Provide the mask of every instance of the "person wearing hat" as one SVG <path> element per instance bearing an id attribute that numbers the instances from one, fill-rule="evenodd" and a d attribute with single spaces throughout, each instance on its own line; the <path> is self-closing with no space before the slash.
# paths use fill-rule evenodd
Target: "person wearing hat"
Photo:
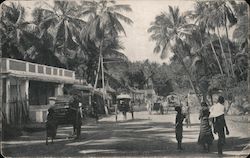
<path id="1" fill-rule="evenodd" d="M 224 101 L 225 103 L 224 97 L 220 96 L 219 95 L 218 102 L 219 103 L 214 104 L 210 109 L 210 116 L 208 117 L 212 118 L 213 122 L 214 133 L 217 134 L 218 134 L 218 144 L 217 142 L 218 155 L 222 155 L 223 154 L 222 150 L 223 146 L 225 143 L 225 131 L 226 129 L 226 134 L 229 135 L 229 131 L 226 123 L 224 114 L 225 112 Z"/>

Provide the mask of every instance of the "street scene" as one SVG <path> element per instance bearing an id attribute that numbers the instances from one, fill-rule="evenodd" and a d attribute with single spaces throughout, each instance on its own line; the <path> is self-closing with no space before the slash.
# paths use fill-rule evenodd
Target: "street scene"
<path id="1" fill-rule="evenodd" d="M 0 65 L 1 153 L 4 157 L 192 157 L 235 157 L 244 158 L 250 155 L 250 55 L 248 51 L 249 39 L 249 8 L 247 2 L 239 0 L 198 1 L 194 0 L 136 0 L 30 0 L 4 1 L 0 6 Z"/>
<path id="2" fill-rule="evenodd" d="M 176 150 L 175 134 L 174 129 L 174 114 L 160 115 L 155 114 L 148 116 L 147 112 L 136 112 L 134 121 L 130 118 L 126 121 L 115 122 L 114 116 L 105 117 L 97 123 L 94 121 L 88 124 L 82 126 L 82 138 L 78 140 L 74 140 L 70 138 L 72 131 L 72 127 L 62 127 L 58 129 L 57 138 L 53 144 L 45 145 L 45 132 L 41 131 L 32 133 L 27 133 L 16 140 L 2 142 L 5 147 L 4 154 L 13 157 L 19 156 L 24 157 L 33 157 L 37 156 L 50 157 L 66 157 L 71 156 L 75 157 L 96 156 L 102 156 L 106 157 L 113 156 L 117 157 L 124 156 L 142 156 L 187 157 L 212 157 L 216 156 L 216 142 L 212 145 L 211 153 L 202 153 L 197 141 L 199 132 L 199 126 L 198 115 L 195 114 L 191 116 L 191 127 L 188 128 L 184 127 L 183 146 L 185 150 L 181 151 Z M 235 117 L 233 117 L 228 120 L 229 127 L 232 132 L 227 139 L 227 143 L 225 147 L 225 157 L 247 157 L 250 150 L 248 144 L 250 140 L 249 135 L 249 127 L 247 123 L 238 123 L 234 122 Z"/>

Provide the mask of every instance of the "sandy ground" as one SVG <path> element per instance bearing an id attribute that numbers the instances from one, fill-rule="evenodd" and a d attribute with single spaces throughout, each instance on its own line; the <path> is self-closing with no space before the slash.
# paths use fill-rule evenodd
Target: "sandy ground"
<path id="1" fill-rule="evenodd" d="M 2 152 L 4 156 L 13 157 L 79 157 L 92 156 L 109 157 L 114 156 L 116 157 L 125 156 L 129 157 L 134 156 L 145 157 L 143 156 L 156 157 L 154 156 L 163 157 L 217 157 L 217 151 L 216 147 L 217 141 L 217 137 L 215 134 L 215 139 L 210 153 L 203 153 L 200 147 L 197 143 L 199 132 L 199 125 L 198 114 L 191 114 L 191 127 L 187 128 L 184 125 L 183 140 L 184 151 L 180 151 L 176 150 L 176 144 L 174 127 L 175 113 L 160 115 L 154 112 L 151 116 L 146 112 L 135 112 L 135 120 L 131 120 L 131 115 L 128 113 L 127 120 L 123 120 L 122 116 L 119 116 L 117 123 L 114 116 L 108 116 L 100 120 L 99 123 L 90 123 L 82 126 L 82 136 L 79 140 L 75 140 L 69 136 L 72 134 L 72 127 L 59 127 L 57 137 L 54 144 L 45 145 L 45 131 L 26 133 L 22 136 L 14 139 L 2 142 L 3 147 Z M 249 145 L 250 141 L 249 135 L 250 127 L 249 123 L 234 121 L 236 117 L 231 117 L 227 117 L 230 134 L 227 138 L 223 157 L 246 157 L 250 153 L 250 149 Z"/>

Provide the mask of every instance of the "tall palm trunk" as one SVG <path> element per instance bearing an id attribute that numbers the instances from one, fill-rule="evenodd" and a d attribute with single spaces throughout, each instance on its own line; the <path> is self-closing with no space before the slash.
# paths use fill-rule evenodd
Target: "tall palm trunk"
<path id="1" fill-rule="evenodd" d="M 227 44 L 227 47 L 229 52 L 229 56 L 230 64 L 231 72 L 233 76 L 234 77 L 235 77 L 234 68 L 233 66 L 232 55 L 229 43 L 229 39 L 227 26 L 225 26 L 226 28 Z"/>
<path id="2" fill-rule="evenodd" d="M 96 76 L 95 80 L 94 89 L 95 90 L 97 86 L 98 78 L 98 76 L 100 71 L 101 59 L 101 51 L 100 53 L 98 61 L 98 64 Z"/>
<path id="3" fill-rule="evenodd" d="M 223 58 L 224 58 L 226 66 L 225 65 L 226 69 L 226 70 L 228 77 L 230 77 L 230 73 L 229 68 L 230 70 L 229 66 L 225 53 L 223 47 L 220 34 L 218 26 L 217 29 L 218 37 L 219 41 L 221 50 Z"/>
<path id="4" fill-rule="evenodd" d="M 193 83 L 191 74 L 187 68 L 181 57 L 178 52 L 176 53 L 178 61 L 181 63 L 184 69 L 184 70 L 187 74 L 189 82 L 191 86 L 194 91 L 199 102 L 200 105 L 201 101 L 198 95 L 198 91 L 194 84 Z"/>
<path id="5" fill-rule="evenodd" d="M 217 55 L 213 45 L 211 39 L 209 39 L 211 47 L 213 52 L 218 65 L 220 70 L 221 75 L 225 74 L 223 72 L 223 71 L 222 67 Z"/>
<path id="6" fill-rule="evenodd" d="M 208 30 L 207 32 L 209 36 L 209 39 L 210 45 L 214 54 L 216 60 L 219 68 L 220 70 L 221 75 L 225 74 L 224 73 L 220 62 L 218 56 L 216 52 L 213 44 L 211 40 L 211 38 Z M 209 30 L 207 23 L 206 25 L 206 29 Z"/>
<path id="7" fill-rule="evenodd" d="M 226 32 L 227 41 L 225 42 L 227 42 L 227 46 L 229 53 L 230 66 L 232 75 L 233 75 L 234 78 L 235 76 L 234 69 L 233 65 L 232 56 L 231 50 L 229 44 L 229 38 L 227 24 L 226 14 L 224 17 L 225 20 L 224 25 Z"/>

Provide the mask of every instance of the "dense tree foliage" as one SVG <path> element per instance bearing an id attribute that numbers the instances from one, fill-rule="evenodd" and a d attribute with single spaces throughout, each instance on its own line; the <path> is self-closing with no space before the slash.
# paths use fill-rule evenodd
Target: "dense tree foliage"
<path id="1" fill-rule="evenodd" d="M 170 6 L 157 14 L 148 28 L 148 32 L 155 43 L 154 53 L 160 53 L 161 58 L 168 58 L 173 54 L 171 61 L 168 65 L 149 62 L 149 60 L 137 62 L 130 62 L 125 55 L 120 52 L 124 49 L 120 41 L 119 35 L 122 33 L 126 35 L 123 24 L 133 24 L 132 20 L 122 13 L 132 11 L 129 5 L 116 4 L 116 1 L 110 0 L 86 0 L 82 1 L 54 1 L 53 6 L 43 1 L 40 6 L 33 9 L 31 21 L 26 21 L 27 12 L 20 2 L 6 2 L 1 5 L 0 35 L 1 41 L 1 50 L 2 56 L 71 69 L 76 71 L 77 77 L 85 79 L 93 85 L 96 77 L 100 72 L 100 59 L 104 64 L 105 82 L 110 84 L 114 87 L 132 87 L 140 89 L 153 88 L 160 95 L 166 96 L 172 91 L 178 91 L 181 89 L 191 89 L 197 94 L 201 93 L 204 100 L 216 90 L 222 90 L 227 98 L 233 100 L 232 95 L 236 87 L 245 83 L 250 79 L 248 62 L 250 57 L 247 48 L 248 42 L 248 10 L 247 5 L 243 2 L 228 1 L 224 0 L 216 1 L 197 1 L 192 9 L 181 13 L 178 7 Z M 232 37 L 229 32 L 233 32 Z M 247 95 L 244 90 L 244 95 Z"/>

